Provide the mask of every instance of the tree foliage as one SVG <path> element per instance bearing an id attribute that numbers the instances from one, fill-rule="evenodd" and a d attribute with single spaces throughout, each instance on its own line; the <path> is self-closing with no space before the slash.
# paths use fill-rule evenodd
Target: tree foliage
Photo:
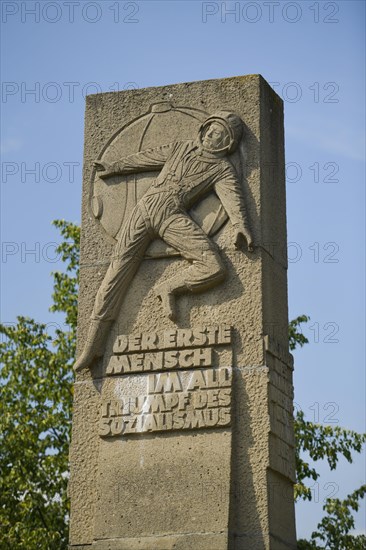
<path id="1" fill-rule="evenodd" d="M 306 315 L 301 315 L 289 322 L 289 349 L 292 351 L 296 349 L 299 345 L 301 347 L 308 343 L 308 339 L 302 334 L 301 329 L 301 325 L 309 321 L 311 318 Z"/>
<path id="2" fill-rule="evenodd" d="M 294 427 L 296 442 L 296 468 L 297 482 L 295 486 L 295 499 L 312 500 L 312 489 L 305 483 L 317 481 L 320 475 L 315 468 L 304 458 L 307 454 L 312 461 L 326 460 L 331 470 L 336 469 L 339 459 L 343 457 L 352 464 L 354 452 L 360 453 L 366 440 L 366 434 L 362 434 L 336 426 L 318 424 L 306 420 L 303 411 L 297 411 L 294 420 Z M 317 530 L 312 532 L 310 540 L 298 540 L 298 550 L 364 550 L 366 546 L 366 535 L 351 535 L 350 531 L 355 527 L 353 512 L 359 509 L 359 501 L 365 496 L 366 486 L 363 485 L 343 500 L 328 498 L 323 507 L 326 514 L 317 526 Z M 308 343 L 308 339 L 301 333 L 301 325 L 309 321 L 309 317 L 305 315 L 300 315 L 289 323 L 289 348 L 293 350 Z"/>
<path id="3" fill-rule="evenodd" d="M 68 528 L 68 502 L 66 493 L 68 476 L 68 451 L 70 435 L 73 371 L 71 367 L 75 353 L 75 338 L 77 307 L 77 292 L 79 249 L 79 227 L 63 221 L 58 221 L 54 223 L 59 230 L 64 240 L 57 249 L 66 265 L 66 273 L 54 273 L 54 286 L 52 311 L 65 313 L 66 329 L 57 326 L 52 335 L 45 325 L 25 317 L 18 317 L 15 325 L 0 325 L 1 342 L 0 405 L 0 548 L 22 550 L 53 550 L 67 548 Z"/>
<path id="4" fill-rule="evenodd" d="M 353 511 L 358 511 L 360 505 L 359 501 L 365 496 L 366 490 L 366 484 L 362 486 L 349 495 L 344 500 L 328 498 L 323 508 L 328 513 L 317 526 L 317 530 L 313 532 L 309 541 L 303 540 L 298 541 L 298 550 L 319 550 L 323 549 L 340 550 L 364 550 L 366 547 L 366 536 L 362 534 L 360 535 L 351 535 L 350 532 L 355 526 Z M 317 540 L 321 541 L 326 546 L 318 546 Z"/>
<path id="5" fill-rule="evenodd" d="M 49 310 L 64 314 L 66 329 L 56 328 L 52 334 L 46 325 L 25 317 L 18 317 L 15 325 L 0 325 L 2 366 L 0 374 L 0 549 L 23 550 L 62 550 L 67 548 L 69 503 L 67 499 L 68 461 L 71 421 L 73 372 L 72 365 L 75 357 L 79 252 L 79 227 L 64 221 L 57 221 L 53 224 L 58 228 L 64 240 L 58 247 L 58 252 L 65 264 L 65 271 L 54 273 L 53 304 Z M 317 481 L 319 474 L 304 458 L 305 451 L 313 461 L 326 459 L 331 469 L 335 469 L 341 455 L 351 462 L 353 453 L 361 451 L 365 436 L 338 427 L 324 426 L 307 421 L 301 411 L 295 417 L 297 484 L 295 488 L 295 497 L 311 500 L 311 490 L 305 483 Z M 359 502 L 365 495 L 366 487 L 362 486 L 344 499 L 327 499 L 324 509 L 326 514 L 308 541 L 298 541 L 298 549 L 360 550 L 365 547 L 365 535 L 353 536 L 349 533 L 354 527 L 353 512 L 358 510 Z M 301 331 L 301 325 L 309 321 L 309 317 L 301 315 L 289 323 L 289 346 L 292 350 L 309 342 Z"/>
<path id="6" fill-rule="evenodd" d="M 305 485 L 305 480 L 309 479 L 315 481 L 319 478 L 319 473 L 303 458 L 306 451 L 313 461 L 326 460 L 331 470 L 335 469 L 340 458 L 342 455 L 349 463 L 353 463 L 353 452 L 361 452 L 363 444 L 366 440 L 365 434 L 359 434 L 353 431 L 344 429 L 338 426 L 316 424 L 305 420 L 303 411 L 298 411 L 295 417 L 296 453 L 296 461 L 297 483 L 295 486 L 295 497 L 307 500 L 312 500 L 312 493 L 310 487 Z"/>

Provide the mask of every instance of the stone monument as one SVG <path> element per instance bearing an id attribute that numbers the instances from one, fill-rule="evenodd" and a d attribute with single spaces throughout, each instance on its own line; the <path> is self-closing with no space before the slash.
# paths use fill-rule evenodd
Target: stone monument
<path id="1" fill-rule="evenodd" d="M 71 498 L 70 548 L 98 550 L 251 550 L 296 548 L 293 491 L 295 477 L 292 414 L 292 358 L 288 351 L 286 223 L 282 101 L 259 74 L 239 77 L 88 96 L 86 106 L 78 338 L 69 493 Z"/>

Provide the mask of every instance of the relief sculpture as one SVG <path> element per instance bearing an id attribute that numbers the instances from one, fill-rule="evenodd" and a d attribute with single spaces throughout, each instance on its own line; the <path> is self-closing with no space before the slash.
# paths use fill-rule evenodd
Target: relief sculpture
<path id="1" fill-rule="evenodd" d="M 116 237 L 116 243 L 111 262 L 96 297 L 85 347 L 74 368 L 78 370 L 90 366 L 97 357 L 103 355 L 105 340 L 111 326 L 118 316 L 123 299 L 136 272 L 152 242 L 159 239 L 178 253 L 187 261 L 187 265 L 173 277 L 156 286 L 154 290 L 157 297 L 161 301 L 167 316 L 174 321 L 176 317 L 175 299 L 178 295 L 189 292 L 202 292 L 221 283 L 225 277 L 225 268 L 217 246 L 190 214 L 191 208 L 211 192 L 215 192 L 234 229 L 234 240 L 236 247 L 245 240 L 249 251 L 253 251 L 253 241 L 248 221 L 241 181 L 234 164 L 230 159 L 242 140 L 243 122 L 236 114 L 228 111 L 219 111 L 205 119 L 200 126 L 195 140 L 176 141 L 130 154 L 113 162 L 104 158 L 94 162 L 94 166 L 100 179 L 107 183 L 120 174 L 124 176 L 145 173 L 157 173 L 149 187 L 125 219 Z"/>

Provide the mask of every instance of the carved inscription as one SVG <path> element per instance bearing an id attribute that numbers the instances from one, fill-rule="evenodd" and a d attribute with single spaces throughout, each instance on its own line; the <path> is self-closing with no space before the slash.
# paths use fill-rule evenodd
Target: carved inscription
<path id="1" fill-rule="evenodd" d="M 174 329 L 160 332 L 119 335 L 114 344 L 113 353 L 107 365 L 106 374 L 115 378 L 109 378 L 111 391 L 106 391 L 102 404 L 99 431 L 100 437 L 106 437 L 176 430 L 222 427 L 230 425 L 231 416 L 232 353 L 231 346 L 231 327 L 227 325 L 182 329 Z"/>
<path id="2" fill-rule="evenodd" d="M 231 420 L 231 397 L 232 369 L 228 367 L 215 369 L 211 368 L 180 372 L 175 371 L 163 373 L 144 375 L 146 386 L 146 394 L 105 400 L 102 404 L 99 431 L 100 436 L 115 436 L 174 430 L 221 427 L 228 426 Z"/>
<path id="3" fill-rule="evenodd" d="M 152 371 L 177 368 L 182 369 L 207 366 L 213 366 L 212 348 L 203 348 L 201 349 L 189 350 L 167 351 L 152 353 L 146 353 L 126 355 L 115 355 L 111 357 L 107 369 L 107 374 L 135 373 L 145 371 Z"/>
<path id="4" fill-rule="evenodd" d="M 193 329 L 173 329 L 162 332 L 144 333 L 118 336 L 113 349 L 114 353 L 122 353 L 163 349 L 176 349 L 194 347 L 211 346 L 217 344 L 231 344 L 231 328 L 228 324 L 219 326 L 210 326 Z"/>
<path id="5" fill-rule="evenodd" d="M 118 336 L 113 347 L 113 352 L 106 369 L 106 375 L 125 374 L 153 371 L 160 371 L 178 369 L 185 369 L 220 366 L 220 361 L 214 348 L 218 346 L 229 346 L 231 342 L 231 327 L 227 325 L 211 326 L 194 329 L 175 329 L 157 333 L 142 333 Z"/>

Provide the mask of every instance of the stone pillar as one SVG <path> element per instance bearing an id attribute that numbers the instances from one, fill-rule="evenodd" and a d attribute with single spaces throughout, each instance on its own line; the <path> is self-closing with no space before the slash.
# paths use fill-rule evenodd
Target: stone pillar
<path id="1" fill-rule="evenodd" d="M 292 413 L 292 358 L 288 351 L 286 225 L 283 118 L 283 102 L 259 74 L 246 76 L 87 96 L 86 106 L 78 338 L 79 368 L 75 384 L 70 486 L 71 508 L 70 548 L 106 550 L 255 550 L 296 548 L 293 494 L 295 476 Z M 250 250 L 250 233 L 254 241 L 254 250 Z"/>

